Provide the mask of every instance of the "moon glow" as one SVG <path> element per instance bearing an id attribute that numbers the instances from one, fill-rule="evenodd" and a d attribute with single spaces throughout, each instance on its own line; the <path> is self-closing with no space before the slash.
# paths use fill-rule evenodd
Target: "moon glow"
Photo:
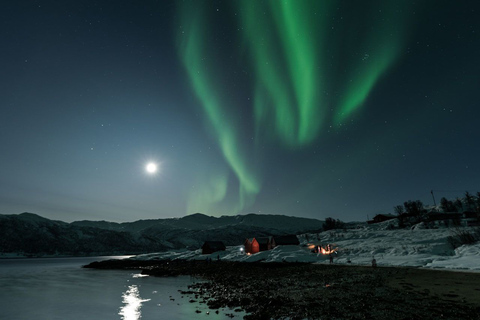
<path id="1" fill-rule="evenodd" d="M 158 168 L 157 164 L 152 162 L 151 162 L 146 165 L 145 169 L 147 172 L 147 173 L 151 174 L 155 174 L 157 172 Z"/>

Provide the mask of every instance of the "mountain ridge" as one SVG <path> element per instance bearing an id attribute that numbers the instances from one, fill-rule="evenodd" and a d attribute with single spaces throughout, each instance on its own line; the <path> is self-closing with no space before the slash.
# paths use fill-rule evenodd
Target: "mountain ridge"
<path id="1" fill-rule="evenodd" d="M 171 226 L 177 228 L 198 229 L 202 229 L 206 226 L 213 227 L 217 227 L 241 224 L 255 226 L 259 226 L 286 231 L 288 231 L 290 223 L 295 221 L 293 229 L 298 229 L 299 225 L 306 231 L 310 229 L 320 229 L 325 221 L 309 218 L 297 217 L 272 214 L 256 214 L 252 213 L 232 216 L 223 215 L 219 217 L 210 216 L 200 213 L 195 213 L 178 218 L 150 219 L 138 220 L 131 222 L 125 222 L 119 223 L 104 221 L 95 221 L 89 220 L 75 221 L 71 223 L 72 225 L 87 226 L 95 226 L 99 228 L 107 228 L 119 230 L 137 231 L 157 225 L 166 226 Z"/>
<path id="2" fill-rule="evenodd" d="M 33 213 L 23 213 L 21 214 L 0 215 L 0 257 L 16 254 L 22 256 L 69 255 L 99 255 L 122 254 L 135 254 L 185 248 L 190 249 L 197 249 L 207 240 L 217 240 L 224 241 L 226 245 L 237 245 L 243 243 L 245 238 L 254 237 L 261 237 L 273 235 L 296 234 L 322 229 L 323 221 L 314 219 L 278 215 L 254 214 L 214 217 L 199 213 L 176 218 L 139 220 L 131 222 L 115 223 L 117 222 L 84 220 L 69 223 L 45 218 Z"/>

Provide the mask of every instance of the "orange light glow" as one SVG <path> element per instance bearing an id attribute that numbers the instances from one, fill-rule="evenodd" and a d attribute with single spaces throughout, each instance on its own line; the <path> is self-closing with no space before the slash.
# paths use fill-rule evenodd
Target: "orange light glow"
<path id="1" fill-rule="evenodd" d="M 338 250 L 336 249 L 330 249 L 328 250 L 322 247 L 321 248 L 321 253 L 325 255 L 328 255 L 336 252 Z"/>
<path id="2" fill-rule="evenodd" d="M 324 255 L 329 255 L 337 252 L 338 248 L 333 248 L 329 243 L 325 248 L 321 246 L 318 246 L 317 250 L 318 253 L 322 253 Z"/>

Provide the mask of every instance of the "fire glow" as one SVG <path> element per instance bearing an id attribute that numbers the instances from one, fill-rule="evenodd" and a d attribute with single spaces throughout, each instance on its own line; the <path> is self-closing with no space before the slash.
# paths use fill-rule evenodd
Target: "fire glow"
<path id="1" fill-rule="evenodd" d="M 338 248 L 334 248 L 329 244 L 324 247 L 320 245 L 316 245 L 312 244 L 307 247 L 310 249 L 312 249 L 312 252 L 324 254 L 322 255 L 329 255 L 337 252 Z"/>
<path id="2" fill-rule="evenodd" d="M 327 248 L 324 248 L 320 246 L 319 248 L 321 253 L 325 255 L 327 255 L 335 253 L 338 250 L 333 248 L 331 248 L 328 244 Z"/>

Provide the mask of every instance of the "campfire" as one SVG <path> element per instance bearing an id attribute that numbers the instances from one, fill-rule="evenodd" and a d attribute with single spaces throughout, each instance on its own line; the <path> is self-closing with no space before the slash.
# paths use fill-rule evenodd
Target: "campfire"
<path id="1" fill-rule="evenodd" d="M 319 247 L 320 250 L 318 251 L 325 255 L 327 255 L 331 254 L 336 253 L 337 249 L 338 248 L 334 248 L 329 244 L 325 247 L 327 248 L 324 248 L 320 246 Z"/>
<path id="2" fill-rule="evenodd" d="M 338 248 L 333 248 L 333 246 L 329 244 L 328 244 L 324 247 L 320 245 L 316 245 L 312 244 L 308 246 L 308 248 L 313 250 L 311 251 L 315 253 L 320 253 L 324 255 L 329 255 L 335 253 L 337 253 Z"/>

